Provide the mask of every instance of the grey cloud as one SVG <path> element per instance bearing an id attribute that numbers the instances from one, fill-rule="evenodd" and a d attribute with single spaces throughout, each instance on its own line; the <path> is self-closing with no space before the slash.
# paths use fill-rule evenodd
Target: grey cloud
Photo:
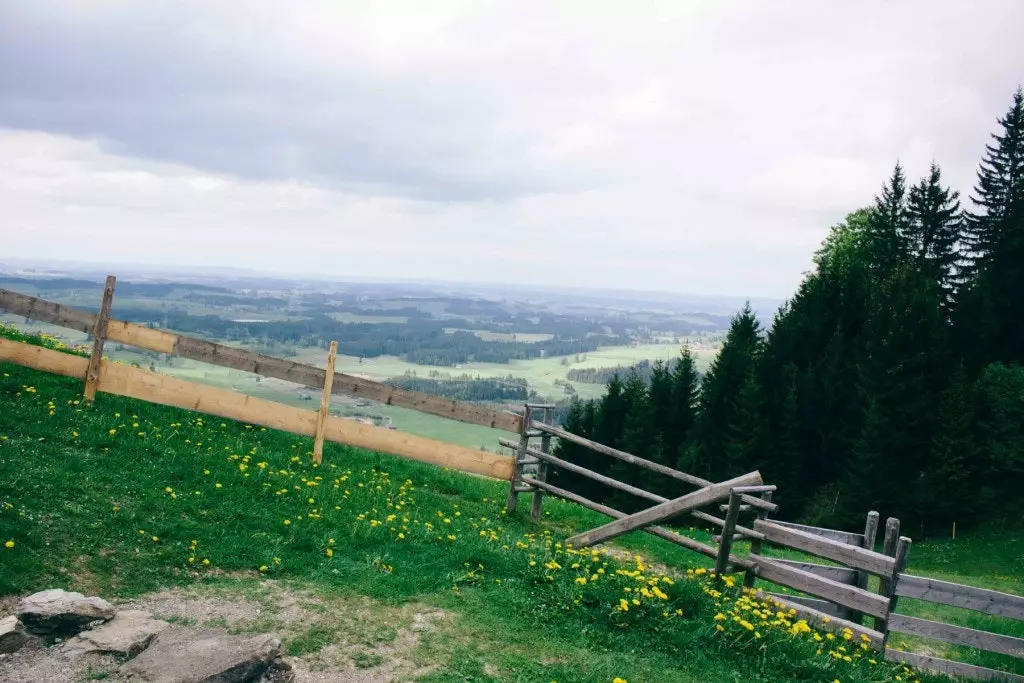
<path id="1" fill-rule="evenodd" d="M 0 10 L 0 125 L 99 139 L 113 153 L 156 159 L 254 179 L 295 178 L 436 199 L 504 199 L 524 194 L 570 189 L 574 180 L 554 175 L 524 159 L 523 148 L 534 142 L 528 135 L 518 137 L 494 131 L 494 104 L 476 92 L 438 85 L 435 93 L 428 73 L 420 81 L 374 73 L 370 64 L 320 70 L 276 52 L 275 45 L 256 42 L 225 50 L 188 28 L 209 21 L 209 31 L 231 31 L 231 27 L 161 3 L 134 4 L 103 18 L 59 11 L 67 4 L 14 2 Z"/>

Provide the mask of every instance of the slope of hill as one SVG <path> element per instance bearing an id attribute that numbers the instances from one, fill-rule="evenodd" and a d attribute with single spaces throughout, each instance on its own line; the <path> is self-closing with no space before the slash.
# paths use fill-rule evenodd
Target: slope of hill
<path id="1" fill-rule="evenodd" d="M 72 588 L 109 596 L 151 599 L 154 591 L 176 587 L 232 594 L 240 600 L 259 600 L 273 585 L 317 597 L 321 605 L 352 605 L 354 600 L 380 618 L 353 622 L 353 615 L 297 627 L 285 635 L 288 651 L 300 660 L 319 657 L 371 628 L 371 644 L 392 643 L 408 625 L 410 604 L 448 616 L 405 654 L 422 681 L 601 681 L 812 680 L 858 682 L 893 680 L 903 667 L 870 663 L 873 653 L 850 642 L 850 662 L 829 655 L 841 646 L 780 614 L 776 616 L 733 588 L 717 587 L 698 573 L 656 571 L 646 564 L 654 558 L 681 569 L 700 558 L 644 538 L 627 539 L 621 545 L 648 558 L 615 551 L 571 553 L 559 542 L 568 532 L 600 522 L 600 517 L 552 500 L 543 526 L 516 515 L 502 515 L 506 485 L 351 448 L 327 446 L 323 467 L 311 465 L 309 439 L 105 395 L 92 406 L 80 404 L 80 382 L 0 363 L 0 540 L 0 596 L 51 587 Z M 385 666 L 386 648 L 330 664 L 341 668 Z M 275 624 L 266 616 L 232 627 L 252 630 Z"/>

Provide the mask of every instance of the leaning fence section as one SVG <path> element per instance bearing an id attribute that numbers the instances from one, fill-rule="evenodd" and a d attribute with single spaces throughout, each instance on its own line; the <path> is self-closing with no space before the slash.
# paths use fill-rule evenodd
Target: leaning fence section
<path id="1" fill-rule="evenodd" d="M 887 645 L 892 633 L 906 633 L 1016 656 L 1024 656 L 1024 640 L 895 613 L 899 597 L 911 597 L 1024 620 L 1024 598 L 905 574 L 912 540 L 900 534 L 900 520 L 889 517 L 882 529 L 878 512 L 868 512 L 863 531 L 850 531 L 791 523 L 769 518 L 779 507 L 771 501 L 776 486 L 765 485 L 756 471 L 718 484 L 573 434 L 552 424 L 552 405 L 525 404 L 520 439 L 499 438 L 499 444 L 515 453 L 507 511 L 515 511 L 520 495 L 532 494 L 532 518 L 539 520 L 544 495 L 572 502 L 611 517 L 612 521 L 568 538 L 566 544 L 577 547 L 592 546 L 638 530 L 699 553 L 715 562 L 710 568 L 718 577 L 742 571 L 745 588 L 755 588 L 759 598 L 791 611 L 819 628 L 849 634 L 884 653 L 886 658 L 924 669 L 984 680 L 1024 682 L 1024 676 L 898 650 Z M 566 441 L 697 488 L 673 500 L 565 460 L 552 453 L 553 439 Z M 650 503 L 647 508 L 631 515 L 548 482 L 551 468 L 573 473 Z M 675 532 L 663 523 L 685 514 L 716 529 L 712 545 Z M 741 556 L 733 552 L 736 541 L 749 541 L 749 553 Z"/>

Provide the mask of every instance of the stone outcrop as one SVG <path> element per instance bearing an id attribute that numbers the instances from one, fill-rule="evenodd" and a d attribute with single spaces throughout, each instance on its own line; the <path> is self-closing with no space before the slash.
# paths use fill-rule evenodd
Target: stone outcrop
<path id="1" fill-rule="evenodd" d="M 115 654 L 129 657 L 133 657 L 147 648 L 156 635 L 170 626 L 167 622 L 155 619 L 149 612 L 133 610 L 123 610 L 118 612 L 114 618 L 99 626 L 82 632 L 65 643 L 64 650 L 70 656 L 81 654 Z"/>
<path id="2" fill-rule="evenodd" d="M 235 636 L 212 630 L 183 627 L 171 627 L 158 634 L 147 649 L 123 667 L 122 672 L 128 680 L 149 683 L 254 683 L 273 671 L 276 677 L 284 664 L 282 660 L 281 640 L 269 635 Z"/>
<path id="3" fill-rule="evenodd" d="M 33 594 L 21 600 L 17 607 L 17 617 L 29 633 L 44 636 L 67 636 L 76 634 L 93 622 L 111 620 L 115 614 L 115 608 L 109 602 L 97 597 L 88 597 L 76 592 L 69 592 L 58 589 L 50 589 Z"/>

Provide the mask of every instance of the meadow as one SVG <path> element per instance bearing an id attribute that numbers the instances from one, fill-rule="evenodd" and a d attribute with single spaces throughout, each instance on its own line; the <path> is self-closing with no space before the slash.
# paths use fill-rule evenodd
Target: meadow
<path id="1" fill-rule="evenodd" d="M 547 500 L 542 524 L 503 512 L 506 484 L 329 443 L 322 467 L 310 463 L 310 439 L 107 395 L 87 407 L 80 402 L 81 382 L 0 363 L 0 594 L 21 594 L 52 586 L 121 598 L 139 597 L 174 586 L 257 599 L 273 585 L 313 594 L 342 611 L 355 600 L 373 606 L 375 641 L 393 641 L 409 619 L 408 604 L 448 615 L 407 655 L 424 668 L 421 681 L 793 681 L 938 681 L 880 661 L 877 655 L 856 640 L 819 632 L 740 591 L 733 576 L 719 582 L 706 575 L 704 558 L 652 537 L 634 534 L 607 548 L 574 552 L 561 545 L 567 534 L 601 523 L 605 518 L 564 502 Z M 351 635 L 342 616 L 285 634 L 286 648 L 297 657 L 313 657 Z M 1003 576 L 1019 582 L 1011 552 L 984 567 L 992 582 L 1005 588 Z M 949 559 L 944 545 L 918 554 L 936 564 Z M 379 655 L 354 657 L 352 667 L 384 666 Z M 236 628 L 265 628 L 265 620 Z"/>

